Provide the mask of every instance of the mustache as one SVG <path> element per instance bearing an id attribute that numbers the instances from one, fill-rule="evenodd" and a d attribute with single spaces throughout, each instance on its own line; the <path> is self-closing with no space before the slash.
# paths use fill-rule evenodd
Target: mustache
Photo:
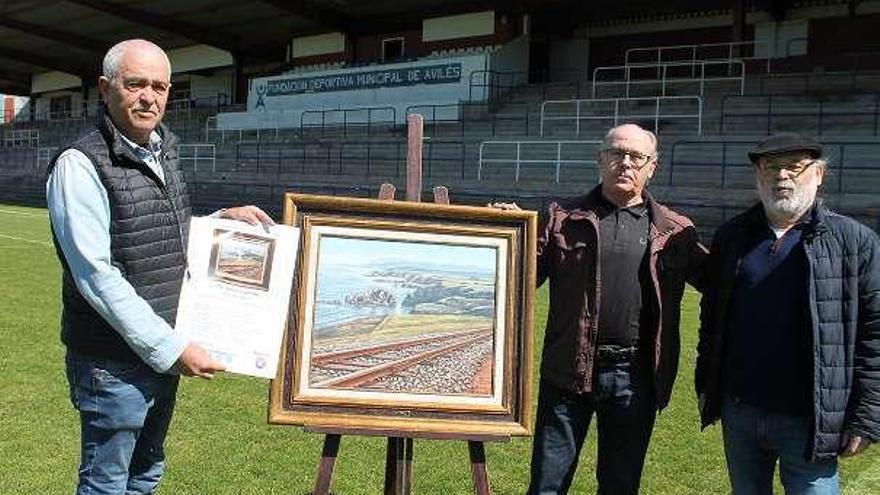
<path id="1" fill-rule="evenodd" d="M 793 189 L 796 187 L 796 183 L 794 181 L 788 180 L 784 180 L 782 181 L 777 181 L 770 184 L 769 185 L 769 186 L 774 188 L 778 187 L 789 188 Z"/>

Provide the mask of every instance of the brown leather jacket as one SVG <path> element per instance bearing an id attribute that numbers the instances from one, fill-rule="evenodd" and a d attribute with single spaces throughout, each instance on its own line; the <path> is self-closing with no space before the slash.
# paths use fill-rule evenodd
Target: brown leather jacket
<path id="1" fill-rule="evenodd" d="M 601 295 L 601 278 L 615 274 L 600 274 L 597 208 L 601 199 L 599 186 L 585 196 L 566 201 L 552 202 L 540 224 L 537 251 L 537 286 L 550 278 L 550 302 L 541 368 L 542 377 L 555 386 L 578 393 L 591 391 L 593 382 L 597 327 L 596 313 Z M 680 319 L 680 305 L 686 281 L 702 289 L 703 267 L 707 252 L 699 242 L 695 228 L 689 219 L 658 203 L 645 193 L 650 219 L 649 243 L 650 247 L 649 272 L 655 300 L 644 300 L 651 308 L 649 321 L 652 328 L 653 342 L 642 345 L 654 345 L 651 360 L 658 408 L 662 409 L 668 402 L 677 372 L 680 347 L 679 325 Z"/>

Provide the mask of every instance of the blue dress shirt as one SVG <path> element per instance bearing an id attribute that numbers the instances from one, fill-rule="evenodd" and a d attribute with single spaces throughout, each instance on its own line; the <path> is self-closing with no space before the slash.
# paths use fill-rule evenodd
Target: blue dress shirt
<path id="1" fill-rule="evenodd" d="M 134 289 L 111 262 L 110 211 L 108 195 L 91 160 L 79 150 L 68 149 L 60 155 L 47 182 L 46 191 L 49 213 L 54 233 L 80 293 L 105 320 L 116 330 L 139 357 L 157 372 L 170 371 L 188 343 L 187 339 L 178 333 L 153 311 L 147 302 L 137 295 Z M 164 174 L 158 160 L 162 139 L 153 131 L 147 149 L 123 137 L 123 141 L 164 181 Z"/>

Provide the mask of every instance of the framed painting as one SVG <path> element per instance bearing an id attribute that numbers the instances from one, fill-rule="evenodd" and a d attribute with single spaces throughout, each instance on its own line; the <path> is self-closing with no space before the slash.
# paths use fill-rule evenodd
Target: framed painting
<path id="1" fill-rule="evenodd" d="M 536 213 L 523 211 L 503 211 L 487 208 L 292 194 L 285 195 L 284 222 L 301 228 L 300 253 L 295 277 L 293 298 L 278 373 L 271 386 L 269 422 L 397 436 L 506 436 L 530 434 Z"/>

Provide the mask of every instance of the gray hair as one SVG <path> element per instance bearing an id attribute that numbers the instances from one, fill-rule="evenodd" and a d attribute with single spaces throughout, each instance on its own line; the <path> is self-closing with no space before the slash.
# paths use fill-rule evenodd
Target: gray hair
<path id="1" fill-rule="evenodd" d="M 658 138 L 652 131 L 645 129 L 636 124 L 630 123 L 626 123 L 611 128 L 606 134 L 603 140 L 603 147 L 609 147 L 613 141 L 614 133 L 621 128 L 629 126 L 636 127 L 648 136 L 654 149 L 654 157 L 658 156 L 659 152 L 658 147 Z"/>
<path id="2" fill-rule="evenodd" d="M 120 63 L 127 50 L 137 47 L 151 49 L 162 54 L 167 64 L 169 75 L 171 74 L 171 66 L 170 61 L 166 53 L 157 45 L 147 40 L 141 39 L 128 39 L 120 42 L 111 47 L 107 52 L 103 60 L 102 68 L 103 76 L 112 80 L 116 75 L 118 71 Z"/>

